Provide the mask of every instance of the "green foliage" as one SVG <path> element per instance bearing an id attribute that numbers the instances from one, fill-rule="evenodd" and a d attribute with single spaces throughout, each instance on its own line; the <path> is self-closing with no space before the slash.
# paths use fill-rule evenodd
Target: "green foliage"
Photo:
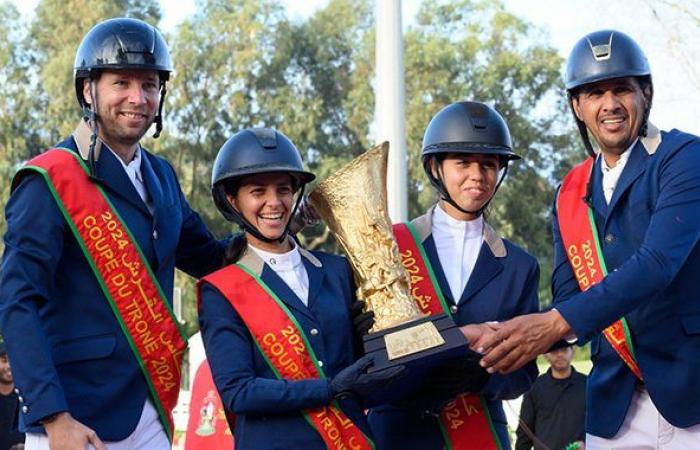
<path id="1" fill-rule="evenodd" d="M 278 0 L 198 0 L 195 13 L 167 35 L 175 68 L 166 97 L 164 134 L 157 140 L 146 139 L 144 145 L 168 159 L 174 165 L 189 201 L 216 235 L 224 236 L 233 230 L 212 205 L 210 190 L 211 165 L 220 146 L 239 129 L 254 126 L 274 126 L 291 138 L 319 179 L 323 179 L 373 144 L 370 132 L 374 107 L 374 1 L 331 0 L 306 20 L 291 20 Z M 452 2 L 427 0 L 405 35 L 406 123 L 409 158 L 409 216 L 421 215 L 436 199 L 423 173 L 420 158 L 422 135 L 431 117 L 444 106 L 458 100 L 487 101 L 503 114 L 511 129 L 516 150 L 525 160 L 512 164 L 507 178 L 491 207 L 488 219 L 507 237 L 527 248 L 541 260 L 545 300 L 551 262 L 549 212 L 555 182 L 576 157 L 576 138 L 562 93 L 560 77 L 561 59 L 536 28 L 505 10 L 497 0 L 461 0 Z M 32 23 L 24 27 L 12 6 L 0 2 L 0 171 L 10 172 L 16 164 L 69 134 L 80 116 L 74 93 L 72 66 L 76 49 L 85 32 L 102 19 L 126 14 L 156 24 L 162 15 L 157 0 L 41 0 Z M 183 288 L 188 332 L 196 330 L 193 281 L 179 273 L 177 281 Z M 335 250 L 323 227 L 312 227 L 301 236 L 308 244 Z M 0 202 L 7 198 L 9 183 L 0 184 Z"/>

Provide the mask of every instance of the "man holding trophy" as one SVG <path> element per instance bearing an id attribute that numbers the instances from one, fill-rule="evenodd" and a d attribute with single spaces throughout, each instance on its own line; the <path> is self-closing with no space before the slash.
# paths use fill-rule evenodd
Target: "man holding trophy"
<path id="1" fill-rule="evenodd" d="M 538 373 L 534 362 L 508 375 L 489 375 L 478 364 L 479 355 L 467 352 L 460 325 L 467 336 L 473 327 L 476 336 L 493 322 L 537 311 L 539 268 L 535 258 L 500 236 L 484 219 L 484 211 L 506 175 L 509 161 L 519 159 L 513 150 L 509 130 L 500 114 L 486 105 L 474 102 L 461 102 L 448 105 L 432 119 L 424 135 L 422 158 L 426 174 L 439 195 L 439 202 L 424 215 L 408 223 L 391 226 L 385 208 L 386 145 L 382 164 L 373 165 L 368 160 L 380 147 L 371 150 L 319 185 L 309 196 L 316 213 L 324 219 L 352 264 L 360 297 L 374 314 L 374 325 L 365 339 L 365 352 L 384 355 L 388 365 L 424 366 L 408 374 L 402 384 L 420 377 L 420 382 L 402 395 L 370 410 L 369 421 L 379 449 L 509 449 L 506 418 L 500 400 L 514 398 L 528 390 Z"/>

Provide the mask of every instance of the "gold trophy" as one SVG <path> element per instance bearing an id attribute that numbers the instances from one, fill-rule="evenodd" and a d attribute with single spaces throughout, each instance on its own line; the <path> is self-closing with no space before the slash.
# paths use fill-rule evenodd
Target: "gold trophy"
<path id="1" fill-rule="evenodd" d="M 375 353 L 375 364 L 372 370 L 379 370 L 388 366 L 402 364 L 410 366 L 432 366 L 445 359 L 466 353 L 466 340 L 450 317 L 444 314 L 427 317 L 422 313 L 411 294 L 409 274 L 401 262 L 398 246 L 394 238 L 387 208 L 386 179 L 389 143 L 385 142 L 359 156 L 319 184 L 309 195 L 309 199 L 317 215 L 324 220 L 347 256 L 352 267 L 357 288 L 357 297 L 366 301 L 366 307 L 374 312 L 374 325 L 364 340 L 365 353 Z"/>

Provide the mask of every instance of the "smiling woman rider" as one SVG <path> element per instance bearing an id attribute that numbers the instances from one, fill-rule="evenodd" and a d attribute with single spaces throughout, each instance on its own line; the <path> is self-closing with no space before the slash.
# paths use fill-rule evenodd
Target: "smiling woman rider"
<path id="1" fill-rule="evenodd" d="M 236 450 L 255 449 L 280 449 L 373 448 L 362 405 L 363 399 L 395 378 L 402 368 L 394 368 L 368 374 L 372 361 L 368 356 L 355 360 L 350 309 L 355 290 L 348 262 L 342 257 L 304 249 L 288 234 L 289 221 L 297 207 L 306 183 L 314 180 L 314 175 L 304 170 L 298 150 L 286 136 L 271 128 L 245 129 L 229 139 L 219 151 L 212 174 L 213 195 L 216 205 L 227 220 L 237 223 L 244 231 L 243 237 L 234 241 L 228 250 L 226 267 L 202 279 L 199 285 L 199 314 L 204 344 L 215 382 L 226 410 L 238 416 L 232 425 Z"/>

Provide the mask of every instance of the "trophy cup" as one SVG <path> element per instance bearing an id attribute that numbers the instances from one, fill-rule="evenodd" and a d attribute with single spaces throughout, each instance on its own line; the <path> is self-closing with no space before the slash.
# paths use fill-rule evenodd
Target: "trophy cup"
<path id="1" fill-rule="evenodd" d="M 467 341 L 452 319 L 446 314 L 426 316 L 422 313 L 411 294 L 409 274 L 401 261 L 398 246 L 394 238 L 387 209 L 386 178 L 389 143 L 385 142 L 359 156 L 319 184 L 309 195 L 309 199 L 317 215 L 324 220 L 347 256 L 352 267 L 357 288 L 357 297 L 366 301 L 366 308 L 374 312 L 374 326 L 364 338 L 365 354 L 375 354 L 375 364 L 371 370 L 379 370 L 394 365 L 403 365 L 417 373 L 422 369 L 436 366 L 442 361 L 466 354 Z"/>

